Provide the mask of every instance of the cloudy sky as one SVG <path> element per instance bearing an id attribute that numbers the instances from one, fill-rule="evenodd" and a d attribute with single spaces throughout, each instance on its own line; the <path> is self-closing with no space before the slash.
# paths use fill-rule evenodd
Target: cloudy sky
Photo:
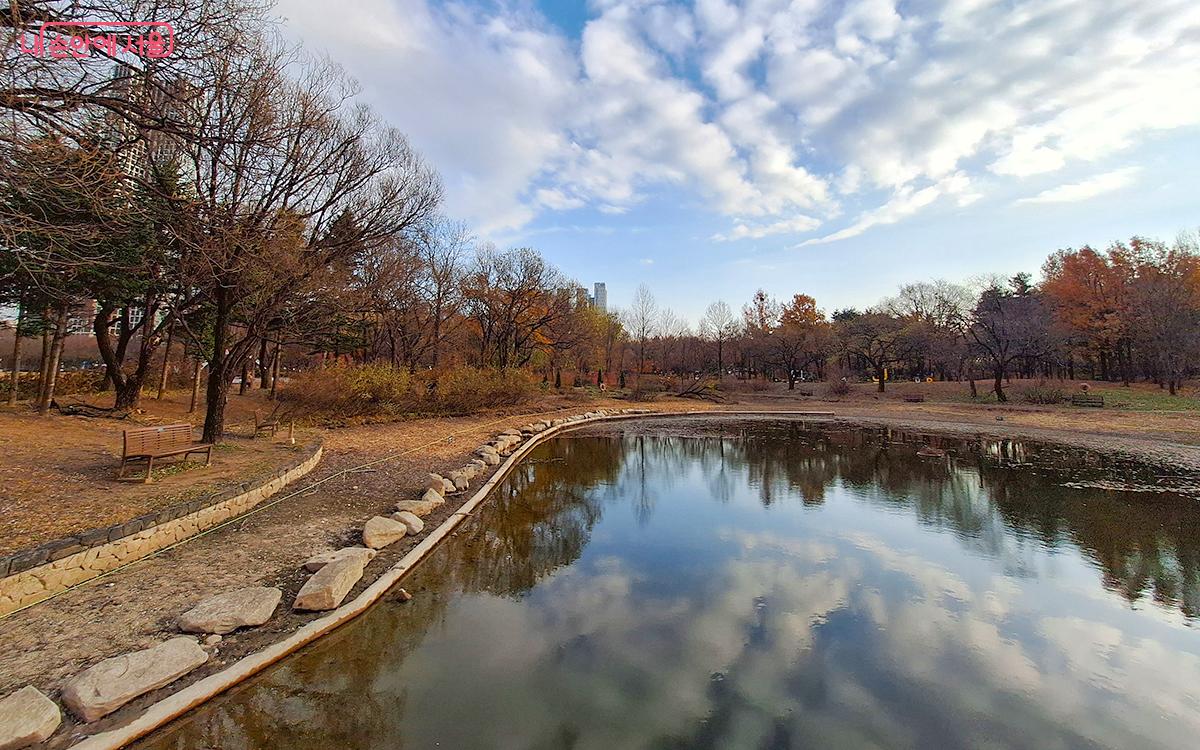
<path id="1" fill-rule="evenodd" d="M 607 281 L 611 305 L 627 304 L 637 283 L 648 282 L 661 302 L 695 318 L 709 301 L 722 297 L 736 308 L 760 286 L 779 296 L 808 292 L 825 308 L 869 305 L 904 281 L 1035 269 L 1057 247 L 1100 244 L 1137 233 L 1167 238 L 1200 226 L 1200 4 L 1193 0 L 534 0 L 346 0 L 280 0 L 287 31 L 343 64 L 362 84 L 362 97 L 407 134 L 444 175 L 448 212 L 501 246 L 534 245 L 580 282 Z"/>

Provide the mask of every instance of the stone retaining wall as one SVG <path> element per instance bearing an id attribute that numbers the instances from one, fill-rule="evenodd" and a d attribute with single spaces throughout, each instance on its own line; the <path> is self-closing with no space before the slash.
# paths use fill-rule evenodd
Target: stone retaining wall
<path id="1" fill-rule="evenodd" d="M 285 465 L 263 484 L 252 488 L 243 485 L 211 496 L 141 516 L 128 522 L 58 540 L 0 559 L 0 595 L 0 616 L 4 615 L 195 535 L 250 510 L 295 480 L 310 472 L 322 458 L 321 444 L 312 444 L 303 450 L 301 456 Z"/>

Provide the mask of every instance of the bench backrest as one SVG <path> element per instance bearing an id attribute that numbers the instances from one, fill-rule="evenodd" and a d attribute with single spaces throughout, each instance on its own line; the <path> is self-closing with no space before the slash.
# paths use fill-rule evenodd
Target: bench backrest
<path id="1" fill-rule="evenodd" d="M 1072 403 L 1076 405 L 1089 405 L 1102 406 L 1104 402 L 1103 396 L 1099 395 L 1091 395 L 1077 394 L 1072 396 Z"/>
<path id="2" fill-rule="evenodd" d="M 155 455 L 188 446 L 193 442 L 193 427 L 189 424 L 175 424 L 162 426 L 129 429 L 124 431 L 124 452 L 125 456 L 136 455 Z"/>

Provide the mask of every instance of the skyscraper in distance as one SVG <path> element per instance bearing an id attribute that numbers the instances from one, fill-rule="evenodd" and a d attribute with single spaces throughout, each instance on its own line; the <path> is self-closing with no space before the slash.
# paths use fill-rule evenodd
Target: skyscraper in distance
<path id="1" fill-rule="evenodd" d="M 605 282 L 595 282 L 594 287 L 593 302 L 594 306 L 602 312 L 607 312 L 607 291 Z"/>

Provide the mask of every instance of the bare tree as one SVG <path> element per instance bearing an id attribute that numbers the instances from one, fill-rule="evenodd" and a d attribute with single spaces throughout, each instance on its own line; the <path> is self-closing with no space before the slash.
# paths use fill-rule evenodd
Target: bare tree
<path id="1" fill-rule="evenodd" d="M 719 379 L 724 377 L 724 350 L 727 343 L 737 335 L 739 329 L 737 321 L 727 303 L 719 299 L 708 306 L 701 321 L 700 326 L 701 335 L 707 340 L 715 344 L 717 352 L 717 373 Z"/>
<path id="2" fill-rule="evenodd" d="M 1027 276 L 1019 275 L 1012 278 L 1008 287 L 993 285 L 982 292 L 973 312 L 969 331 L 975 348 L 991 368 L 994 380 L 994 391 L 999 402 L 1008 401 L 1003 389 L 1003 382 L 1014 362 L 1047 356 L 1053 347 L 1045 309 L 1040 296 L 1029 284 Z"/>
<path id="3" fill-rule="evenodd" d="M 657 303 L 652 293 L 647 285 L 641 284 L 636 290 L 632 304 L 625 312 L 625 325 L 633 339 L 637 342 L 638 352 L 638 374 L 644 373 L 645 368 L 645 358 L 646 344 L 655 334 L 659 320 Z"/>
<path id="4" fill-rule="evenodd" d="M 204 439 L 210 443 L 221 440 L 229 386 L 281 310 L 333 268 L 350 265 L 355 254 L 421 227 L 433 214 L 442 196 L 438 177 L 420 159 L 400 133 L 382 126 L 367 108 L 347 104 L 356 89 L 337 68 L 287 52 L 268 40 L 244 53 L 209 59 L 205 78 L 212 86 L 193 99 L 187 121 L 193 132 L 183 141 L 195 198 L 182 204 L 177 228 L 184 277 L 213 312 Z M 352 230 L 331 232 L 338 219 L 351 218 Z M 185 329 L 194 339 L 199 332 Z"/>

